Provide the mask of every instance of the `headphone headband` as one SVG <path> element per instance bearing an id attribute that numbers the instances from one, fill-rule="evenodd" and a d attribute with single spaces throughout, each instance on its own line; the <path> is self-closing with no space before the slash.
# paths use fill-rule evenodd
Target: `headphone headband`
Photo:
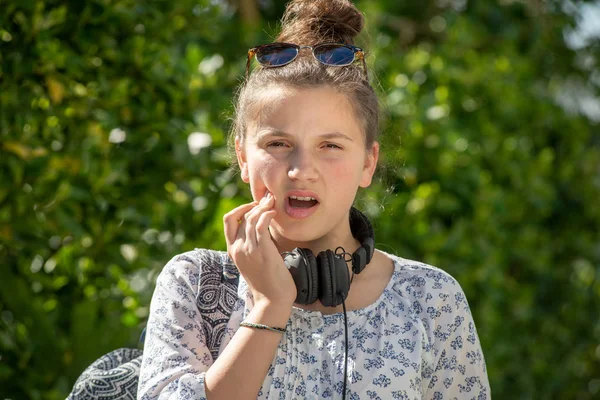
<path id="1" fill-rule="evenodd" d="M 354 207 L 351 207 L 350 212 L 350 225 L 352 234 L 357 240 L 361 242 L 361 246 L 352 255 L 352 269 L 355 274 L 360 273 L 372 259 L 374 252 L 374 232 L 370 222 L 366 215 Z"/>

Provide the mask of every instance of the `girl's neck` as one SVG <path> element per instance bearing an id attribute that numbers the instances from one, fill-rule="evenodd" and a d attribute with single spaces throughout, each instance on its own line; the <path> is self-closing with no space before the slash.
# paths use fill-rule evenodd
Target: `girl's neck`
<path id="1" fill-rule="evenodd" d="M 315 256 L 320 252 L 328 249 L 335 251 L 337 247 L 341 247 L 348 253 L 352 254 L 362 244 L 352 236 L 349 230 L 347 235 L 341 235 L 343 238 L 336 235 L 329 235 L 312 241 L 302 242 L 293 241 L 278 235 L 274 232 L 271 233 L 276 246 L 280 253 L 292 251 L 295 247 L 302 248 L 307 248 L 311 250 Z"/>

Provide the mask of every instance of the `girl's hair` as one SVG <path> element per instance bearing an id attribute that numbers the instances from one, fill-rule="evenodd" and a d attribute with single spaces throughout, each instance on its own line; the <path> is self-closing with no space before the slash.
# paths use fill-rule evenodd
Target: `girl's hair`
<path id="1" fill-rule="evenodd" d="M 321 65 L 308 51 L 302 51 L 296 60 L 286 66 L 271 68 L 256 67 L 239 89 L 235 103 L 235 112 L 229 139 L 230 148 L 234 154 L 234 142 L 237 137 L 243 142 L 246 135 L 249 121 L 259 118 L 268 106 L 264 99 L 273 86 L 281 86 L 285 88 L 300 89 L 328 86 L 345 95 L 355 112 L 356 121 L 360 124 L 364 134 L 366 147 L 370 149 L 379 132 L 379 103 L 375 92 L 366 78 L 361 65 L 357 63 L 342 67 Z M 343 43 L 354 45 L 354 39 L 364 27 L 364 18 L 360 11 L 348 0 L 293 0 L 288 3 L 282 21 L 282 29 L 275 41 L 293 43 L 300 45 L 314 45 L 327 42 Z"/>

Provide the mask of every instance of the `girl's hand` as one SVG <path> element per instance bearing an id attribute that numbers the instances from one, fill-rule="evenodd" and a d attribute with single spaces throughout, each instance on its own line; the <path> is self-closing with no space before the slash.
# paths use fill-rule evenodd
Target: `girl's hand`
<path id="1" fill-rule="evenodd" d="M 267 192 L 266 196 L 259 203 L 255 201 L 236 208 L 224 215 L 224 227 L 228 253 L 248 284 L 254 298 L 255 305 L 259 303 L 292 307 L 297 294 L 295 283 L 270 235 L 268 228 L 271 221 L 277 213 L 273 208 L 275 202 L 273 194 Z"/>

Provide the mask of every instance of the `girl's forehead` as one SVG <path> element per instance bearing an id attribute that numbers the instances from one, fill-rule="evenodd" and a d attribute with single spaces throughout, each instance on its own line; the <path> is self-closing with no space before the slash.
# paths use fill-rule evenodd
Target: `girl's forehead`
<path id="1" fill-rule="evenodd" d="M 357 121 L 354 110 L 346 95 L 328 86 L 298 89 L 296 88 L 274 87 L 264 91 L 260 97 L 260 106 L 254 120 L 248 121 L 251 135 L 260 133 L 261 130 L 267 129 L 281 131 L 293 134 L 298 133 L 303 135 L 312 132 L 324 133 L 328 132 L 341 131 L 350 136 L 362 136 L 361 129 Z"/>
<path id="2" fill-rule="evenodd" d="M 348 102 L 347 96 L 329 85 L 325 85 L 303 88 L 299 88 L 280 85 L 270 85 L 261 91 L 258 97 L 265 106 L 271 109 L 278 106 L 283 107 L 291 105 L 295 106 L 300 105 L 308 106 L 315 105 L 316 100 L 320 104 L 334 103 L 342 106 L 346 106 Z"/>

